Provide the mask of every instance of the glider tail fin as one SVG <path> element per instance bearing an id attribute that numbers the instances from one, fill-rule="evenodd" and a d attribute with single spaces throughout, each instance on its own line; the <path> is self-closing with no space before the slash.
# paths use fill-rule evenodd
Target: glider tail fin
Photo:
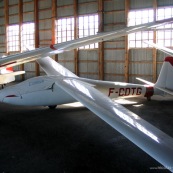
<path id="1" fill-rule="evenodd" d="M 156 87 L 164 89 L 173 91 L 173 57 L 166 57 L 162 66 L 158 79 L 155 85 L 155 87 Z"/>

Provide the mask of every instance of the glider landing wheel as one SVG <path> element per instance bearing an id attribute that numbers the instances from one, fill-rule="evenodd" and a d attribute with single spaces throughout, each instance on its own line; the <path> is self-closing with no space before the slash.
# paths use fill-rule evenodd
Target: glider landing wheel
<path id="1" fill-rule="evenodd" d="M 48 106 L 49 108 L 50 109 L 55 109 L 57 105 L 52 105 Z"/>

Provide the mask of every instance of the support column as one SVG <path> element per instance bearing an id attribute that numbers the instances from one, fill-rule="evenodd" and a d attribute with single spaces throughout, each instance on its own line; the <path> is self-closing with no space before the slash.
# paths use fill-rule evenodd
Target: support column
<path id="1" fill-rule="evenodd" d="M 5 30 L 6 36 L 5 35 L 6 44 L 6 53 L 8 53 L 7 39 L 7 34 L 8 30 L 7 30 L 9 23 L 9 0 L 5 0 L 4 2 L 5 10 L 5 28 L 6 32 Z"/>
<path id="2" fill-rule="evenodd" d="M 129 49 L 128 40 L 128 36 L 129 35 L 125 36 L 125 67 L 124 65 L 125 73 L 125 82 L 129 82 Z M 126 21 L 125 22 L 127 26 L 128 23 L 128 18 L 129 8 L 130 0 L 126 0 L 125 3 L 125 17 Z"/>
<path id="3" fill-rule="evenodd" d="M 155 48 L 153 48 L 153 54 L 152 52 L 153 56 L 153 83 L 155 83 L 157 79 L 157 49 Z M 154 21 L 156 21 L 156 16 L 157 4 L 157 0 L 153 0 L 153 4 L 154 14 Z M 156 32 L 154 29 L 153 34 L 153 42 L 156 43 Z"/>
<path id="4" fill-rule="evenodd" d="M 55 29 L 56 25 L 55 24 L 57 12 L 57 0 L 52 0 L 52 44 L 55 44 L 56 36 Z"/>
<path id="5" fill-rule="evenodd" d="M 57 0 L 52 0 L 52 44 L 55 44 L 56 42 L 56 35 L 55 31 L 56 25 L 55 23 L 57 18 Z M 55 54 L 54 57 L 55 61 L 58 61 L 58 54 Z"/>
<path id="6" fill-rule="evenodd" d="M 98 52 L 99 58 L 98 62 L 99 66 L 99 80 L 104 80 L 104 42 L 100 42 L 99 45 L 98 51 L 100 52 Z M 103 32 L 104 30 L 104 1 L 102 0 L 98 0 L 98 6 L 99 10 L 98 8 L 99 16 L 99 32 Z"/>
<path id="7" fill-rule="evenodd" d="M 19 11 L 19 29 L 20 33 L 18 34 L 20 34 L 19 38 L 20 52 L 22 52 L 21 46 L 22 44 L 21 35 L 22 31 L 23 17 L 23 1 L 21 0 L 19 0 L 19 5 L 18 3 Z M 20 70 L 24 71 L 24 64 L 21 64 L 20 66 Z M 25 80 L 25 76 L 23 73 L 21 76 L 22 80 Z"/>
<path id="8" fill-rule="evenodd" d="M 79 23 L 78 22 L 78 0 L 74 0 L 74 39 L 78 39 L 79 37 L 78 31 L 79 33 L 78 27 Z M 79 49 L 75 49 L 74 52 L 74 65 L 75 73 L 78 77 L 79 75 Z"/>
<path id="9" fill-rule="evenodd" d="M 35 28 L 35 48 L 39 48 L 39 22 L 38 7 L 38 0 L 34 0 L 34 14 Z M 40 75 L 40 71 L 38 63 L 35 62 L 35 66 L 36 76 L 39 76 Z"/>

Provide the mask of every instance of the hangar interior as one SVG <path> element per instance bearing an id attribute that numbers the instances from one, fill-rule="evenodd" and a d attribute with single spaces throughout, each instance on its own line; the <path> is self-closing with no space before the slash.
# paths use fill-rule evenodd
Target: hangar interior
<path id="1" fill-rule="evenodd" d="M 95 34 L 98 32 L 109 31 L 120 29 L 124 27 L 155 21 L 173 16 L 173 0 L 85 0 L 69 0 L 67 1 L 59 0 L 2 0 L 0 2 L 0 51 L 1 55 L 6 55 L 18 53 L 25 51 L 27 47 L 34 48 L 49 46 L 52 44 L 59 43 Z M 53 58 L 76 74 L 82 77 L 105 80 L 137 83 L 139 82 L 135 79 L 137 76 L 152 82 L 156 82 L 163 60 L 166 55 L 163 53 L 147 45 L 142 41 L 151 41 L 172 48 L 173 36 L 172 29 L 172 25 L 168 25 L 153 31 L 140 32 L 109 41 L 90 45 L 54 56 Z M 17 80 L 24 80 L 35 76 L 44 75 L 44 73 L 35 62 L 25 64 L 14 68 L 17 70 L 25 70 L 27 74 L 17 77 Z"/>
<path id="2" fill-rule="evenodd" d="M 103 121 L 81 105 L 79 106 L 60 105 L 59 109 L 49 110 L 44 107 L 28 107 L 16 106 L 0 103 L 0 172 L 71 172 L 107 172 L 112 173 L 119 172 L 124 173 L 131 172 L 135 173 L 142 172 L 169 172 L 170 165 L 166 168 L 163 167 L 156 161 Z M 28 46 L 30 49 L 49 46 L 52 44 L 59 43 L 95 34 L 99 32 L 110 31 L 126 27 L 158 20 L 173 17 L 173 0 L 0 0 L 0 50 L 1 56 L 19 53 L 27 50 Z M 149 81 L 155 82 L 159 74 L 163 60 L 166 54 L 147 45 L 142 41 L 151 41 L 167 47 L 172 48 L 173 42 L 173 25 L 169 24 L 161 28 L 154 30 L 140 32 L 116 39 L 86 46 L 51 57 L 81 77 L 104 80 L 139 83 L 135 78 L 140 77 Z M 132 100 L 132 105 L 125 105 L 126 108 L 135 113 L 140 117 L 171 136 L 173 135 L 172 101 L 153 100 L 149 102 L 140 97 L 138 100 Z M 45 74 L 35 61 L 15 67 L 15 70 L 25 70 L 27 74 L 16 77 L 18 81 Z"/>

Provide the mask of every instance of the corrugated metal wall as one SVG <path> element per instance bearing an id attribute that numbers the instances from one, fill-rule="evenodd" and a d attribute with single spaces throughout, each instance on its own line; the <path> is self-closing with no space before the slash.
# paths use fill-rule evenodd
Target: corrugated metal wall
<path id="1" fill-rule="evenodd" d="M 98 50 L 80 50 L 79 53 L 79 73 L 81 77 L 91 78 L 96 79 L 98 79 Z"/>
<path id="2" fill-rule="evenodd" d="M 172 0 L 157 0 L 158 7 L 163 6 L 172 6 L 173 4 Z"/>
<path id="3" fill-rule="evenodd" d="M 30 0 L 26 0 L 24 1 L 23 2 L 23 22 L 27 22 L 34 21 L 34 2 Z"/>
<path id="4" fill-rule="evenodd" d="M 144 48 L 145 49 L 130 49 L 129 57 L 130 61 L 129 70 L 129 80 L 134 83 L 137 83 L 136 78 L 137 77 L 145 77 L 146 80 L 151 81 L 152 81 L 153 68 L 153 51 L 152 49 L 148 49 Z"/>
<path id="5" fill-rule="evenodd" d="M 122 81 L 126 80 L 124 78 L 124 74 L 125 48 L 125 41 L 124 37 L 113 40 L 109 41 L 108 41 L 104 43 L 104 80 Z M 113 0 L 111 1 L 105 1 L 104 6 L 104 31 L 109 31 L 117 29 L 120 29 L 126 26 L 125 11 L 125 1 L 117 0 Z"/>
<path id="6" fill-rule="evenodd" d="M 138 0 L 132 0 L 130 3 L 130 9 L 140 9 L 149 8 L 153 8 L 153 1 L 151 0 L 142 0 L 144 1 Z"/>
<path id="7" fill-rule="evenodd" d="M 23 13 L 22 18 L 22 22 L 33 22 L 38 21 L 38 35 L 37 37 L 38 45 L 35 45 L 41 47 L 48 46 L 53 43 L 53 32 L 54 28 L 53 21 L 55 19 L 60 19 L 66 17 L 79 16 L 89 14 L 97 14 L 102 12 L 103 16 L 102 22 L 102 29 L 99 31 L 109 31 L 122 28 L 127 25 L 127 20 L 126 18 L 128 10 L 153 8 L 154 0 L 129 0 L 129 6 L 127 6 L 127 0 L 78 0 L 77 8 L 77 12 L 74 10 L 75 0 L 70 0 L 66 1 L 62 0 L 22 0 L 22 9 Z M 100 69 L 99 65 L 101 61 L 100 58 L 99 51 L 103 51 L 103 65 L 102 69 L 103 75 L 102 79 L 106 80 L 121 81 L 127 81 L 127 77 L 130 82 L 137 82 L 135 78 L 139 76 L 153 82 L 153 49 L 149 48 L 133 49 L 127 50 L 127 37 L 122 37 L 117 39 L 109 41 L 103 43 L 102 49 L 92 49 L 84 50 L 80 49 L 76 52 L 72 51 L 61 54 L 53 58 L 57 59 L 60 63 L 69 69 L 73 72 L 77 72 L 79 76 L 96 79 L 100 79 Z M 19 24 L 21 21 L 19 11 L 19 0 L 4 0 L 0 2 L 0 53 L 6 53 L 6 39 L 5 35 L 6 31 L 6 26 L 9 24 Z M 24 64 L 24 70 L 26 70 L 25 79 L 36 76 L 36 69 L 38 68 L 35 62 Z M 157 76 L 158 76 L 162 63 L 163 59 L 166 55 L 157 50 Z M 158 7 L 163 6 L 168 6 L 173 5 L 173 0 L 157 0 Z M 8 7 L 9 11 L 8 16 L 4 10 L 5 4 L 8 1 Z M 75 60 L 77 54 L 78 69 L 76 70 Z M 127 68 L 126 59 L 128 54 L 129 69 Z M 103 9 L 100 9 L 99 4 L 101 1 L 103 4 Z M 44 75 L 43 70 L 39 69 L 40 75 Z M 53 13 L 54 6 L 56 9 L 56 14 Z M 35 4 L 39 5 L 37 9 L 35 9 Z M 21 69 L 21 66 L 14 68 L 17 69 Z M 34 15 L 38 12 L 38 16 Z M 128 72 L 128 78 L 126 75 Z"/>

